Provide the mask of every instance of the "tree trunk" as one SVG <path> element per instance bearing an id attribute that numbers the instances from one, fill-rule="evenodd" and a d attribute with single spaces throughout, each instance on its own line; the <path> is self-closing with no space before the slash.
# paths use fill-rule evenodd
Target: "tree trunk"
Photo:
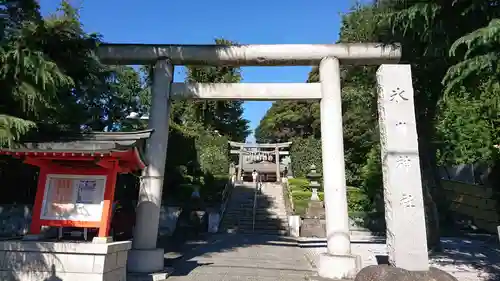
<path id="1" fill-rule="evenodd" d="M 430 142 L 428 136 L 420 139 L 419 143 L 420 145 L 420 153 L 422 176 L 422 187 L 425 211 L 426 228 L 427 236 L 427 243 L 429 251 L 441 251 L 440 234 L 441 234 L 440 225 L 440 219 L 437 202 L 445 202 L 443 196 L 442 192 L 439 192 L 441 189 L 440 179 L 437 170 L 437 166 L 435 157 L 436 151 Z"/>

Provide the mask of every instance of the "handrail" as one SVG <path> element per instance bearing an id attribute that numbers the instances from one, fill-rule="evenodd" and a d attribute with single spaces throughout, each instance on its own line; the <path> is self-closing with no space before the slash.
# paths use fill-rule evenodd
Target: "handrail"
<path id="1" fill-rule="evenodd" d="M 222 205 L 219 211 L 220 212 L 220 216 L 219 224 L 221 223 L 226 209 L 227 207 L 231 192 L 231 191 L 234 186 L 232 179 L 230 177 L 224 188 L 222 196 Z"/>
<path id="2" fill-rule="evenodd" d="M 293 201 L 292 192 L 288 183 L 288 180 L 286 180 L 281 183 L 281 187 L 282 187 L 285 204 L 287 215 L 294 215 L 295 209 L 294 203 Z"/>
<path id="3" fill-rule="evenodd" d="M 255 182 L 254 200 L 253 205 L 253 209 L 252 226 L 252 232 L 256 231 L 255 230 L 256 211 L 257 193 L 259 186 L 259 184 L 260 178 L 257 178 Z"/>

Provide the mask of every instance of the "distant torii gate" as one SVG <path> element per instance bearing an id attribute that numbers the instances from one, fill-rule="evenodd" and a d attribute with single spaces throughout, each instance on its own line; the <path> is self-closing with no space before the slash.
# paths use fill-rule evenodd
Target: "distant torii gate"
<path id="1" fill-rule="evenodd" d="M 269 154 L 274 153 L 274 158 L 276 162 L 276 180 L 280 181 L 281 177 L 280 166 L 280 155 L 289 155 L 289 151 L 280 151 L 281 148 L 288 148 L 293 142 L 278 143 L 270 144 L 244 143 L 229 141 L 229 144 L 231 148 L 230 153 L 234 155 L 237 154 L 239 158 L 238 161 L 238 166 L 237 179 L 240 180 L 242 175 L 241 173 L 243 165 L 243 158 L 245 154 L 252 154 L 254 153 L 263 155 L 264 154 Z M 261 149 L 274 149 L 274 151 L 262 151 Z M 253 148 L 259 149 L 257 152 L 249 150 Z M 237 148 L 237 150 L 233 150 L 232 147 Z"/>

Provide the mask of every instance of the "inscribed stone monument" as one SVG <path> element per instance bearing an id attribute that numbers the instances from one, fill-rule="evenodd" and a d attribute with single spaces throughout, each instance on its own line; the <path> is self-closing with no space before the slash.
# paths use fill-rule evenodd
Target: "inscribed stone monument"
<path id="1" fill-rule="evenodd" d="M 429 270 L 424 211 L 418 148 L 418 139 L 416 127 L 413 91 L 410 65 L 382 65 L 377 72 L 378 90 L 378 105 L 382 163 L 384 190 L 385 214 L 387 229 L 387 244 L 389 256 L 389 262 L 393 265 L 407 270 L 418 271 L 424 271 Z"/>

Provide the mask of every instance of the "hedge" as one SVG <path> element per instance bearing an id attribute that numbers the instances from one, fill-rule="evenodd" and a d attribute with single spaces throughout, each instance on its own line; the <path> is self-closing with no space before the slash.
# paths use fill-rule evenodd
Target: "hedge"
<path id="1" fill-rule="evenodd" d="M 301 138 L 297 137 L 292 139 L 292 144 L 290 150 L 292 169 L 295 177 L 304 177 L 310 172 L 310 168 L 312 164 L 314 164 L 318 173 L 322 173 L 321 141 L 312 137 L 306 138 Z"/>
<path id="2" fill-rule="evenodd" d="M 288 179 L 288 184 L 292 190 L 292 191 L 299 190 L 306 191 L 310 190 L 309 186 L 309 182 L 308 179 L 304 178 L 292 178 Z"/>
<path id="3" fill-rule="evenodd" d="M 308 183 L 307 179 L 301 178 L 296 178 L 294 179 L 290 179 L 288 183 L 289 187 L 292 197 L 295 209 L 295 213 L 302 215 L 304 214 L 311 196 L 312 194 L 308 187 Z M 353 187 L 348 187 L 347 191 L 347 195 L 348 207 L 349 212 L 365 212 L 370 206 L 368 198 L 360 189 Z M 321 200 L 324 200 L 324 192 L 318 192 L 318 196 L 319 196 Z"/>

